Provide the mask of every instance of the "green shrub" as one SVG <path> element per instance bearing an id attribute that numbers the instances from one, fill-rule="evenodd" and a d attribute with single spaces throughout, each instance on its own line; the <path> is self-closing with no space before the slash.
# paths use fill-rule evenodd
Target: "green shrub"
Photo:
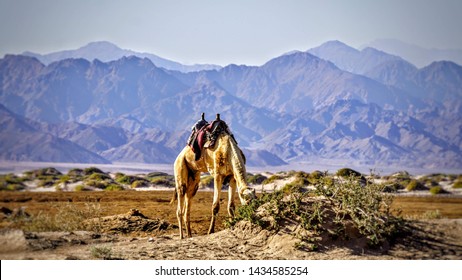
<path id="1" fill-rule="evenodd" d="M 160 177 L 171 176 L 167 173 L 163 172 L 151 172 L 147 174 L 146 177 L 149 178 L 159 177 L 160 175 Z"/>
<path id="2" fill-rule="evenodd" d="M 262 184 L 267 178 L 267 177 L 261 174 L 256 174 L 254 175 L 250 173 L 248 173 L 246 178 L 248 183 L 253 185 L 258 184 Z"/>
<path id="3" fill-rule="evenodd" d="M 311 171 L 310 178 L 316 182 L 318 180 L 324 177 L 325 175 L 326 177 L 326 173 L 316 170 L 312 172 Z"/>
<path id="4" fill-rule="evenodd" d="M 54 185 L 55 183 L 55 179 L 51 176 L 47 176 L 45 177 L 40 179 L 37 185 L 39 187 L 49 187 Z"/>
<path id="5" fill-rule="evenodd" d="M 25 185 L 21 184 L 8 184 L 0 183 L 0 191 L 18 191 L 22 190 L 26 188 Z"/>
<path id="6" fill-rule="evenodd" d="M 277 206 L 277 203 L 282 202 L 283 195 L 282 191 L 277 191 L 270 193 L 265 193 L 261 194 L 258 198 L 254 199 L 248 204 L 237 207 L 234 217 L 224 223 L 228 227 L 232 227 L 238 222 L 242 220 L 246 220 L 261 227 L 270 229 L 277 226 L 276 224 L 272 224 L 265 220 L 261 219 L 261 217 L 256 214 L 257 209 L 263 205 L 267 204 L 267 203 L 276 205 L 276 209 L 281 208 Z M 274 211 L 271 212 L 275 215 L 275 220 L 280 220 L 282 217 Z M 271 210 L 271 207 L 267 207 Z"/>
<path id="7" fill-rule="evenodd" d="M 336 174 L 338 176 L 347 178 L 350 177 L 361 177 L 362 175 L 361 173 L 352 169 L 348 168 L 341 168 L 343 169 L 339 169 Z"/>
<path id="8" fill-rule="evenodd" d="M 296 177 L 293 181 L 285 185 L 282 189 L 283 192 L 286 193 L 290 193 L 295 192 L 302 191 L 302 189 L 309 185 L 310 185 L 311 182 L 307 179 L 301 176 L 300 177 Z"/>
<path id="9" fill-rule="evenodd" d="M 44 186 L 51 186 L 55 183 L 53 182 L 58 180 L 62 177 L 62 173 L 56 169 L 51 167 L 47 167 L 49 168 L 45 168 L 29 171 L 24 172 L 24 177 L 22 177 L 22 181 L 40 180 L 39 185 L 39 186 L 43 187 Z"/>
<path id="10" fill-rule="evenodd" d="M 104 190 L 107 191 L 119 191 L 123 190 L 123 187 L 119 185 L 115 184 L 110 184 L 106 186 Z"/>
<path id="11" fill-rule="evenodd" d="M 139 179 L 138 177 L 130 175 L 123 175 L 115 178 L 116 182 L 120 183 L 121 184 L 130 185 L 135 181 Z"/>
<path id="12" fill-rule="evenodd" d="M 410 174 L 406 171 L 400 171 L 390 176 L 397 179 L 409 180 L 410 178 Z"/>
<path id="13" fill-rule="evenodd" d="M 411 178 L 408 172 L 404 171 L 401 171 L 388 176 L 383 176 L 383 179 L 387 180 L 390 183 L 394 182 L 398 183 L 403 186 L 403 188 L 408 185 L 411 180 Z"/>
<path id="14" fill-rule="evenodd" d="M 312 192 L 303 191 L 297 188 L 290 188 L 270 193 L 263 193 L 256 199 L 252 200 L 249 204 L 238 207 L 234 218 L 226 222 L 226 226 L 233 226 L 241 220 L 246 220 L 263 228 L 278 231 L 281 225 L 294 222 L 309 232 L 304 234 L 299 232 L 296 236 L 302 240 L 303 247 L 317 248 L 316 242 L 325 238 L 319 236 L 327 234 L 331 239 L 342 238 L 350 238 L 347 234 L 352 227 L 368 240 L 371 246 L 376 246 L 399 233 L 404 221 L 391 214 L 391 205 L 393 197 L 382 192 L 383 186 L 369 182 L 366 186 L 361 185 L 358 178 L 349 177 L 345 180 L 334 180 L 329 176 L 320 179 L 316 186 L 316 191 Z M 331 228 L 335 225 L 335 230 Z"/>
<path id="15" fill-rule="evenodd" d="M 272 175 L 263 181 L 262 184 L 264 185 L 273 183 L 275 181 L 283 179 L 282 176 L 278 175 L 279 174 L 275 174 L 273 175 Z"/>
<path id="16" fill-rule="evenodd" d="M 426 182 L 425 180 L 425 185 L 427 185 L 431 187 L 434 187 L 439 185 L 439 183 L 437 181 L 433 180 L 427 180 Z"/>
<path id="17" fill-rule="evenodd" d="M 385 182 L 383 192 L 393 193 L 398 191 L 399 190 L 405 188 L 402 185 L 396 182 Z"/>
<path id="18" fill-rule="evenodd" d="M 70 169 L 67 173 L 68 176 L 73 177 L 79 177 L 84 175 L 84 170 L 79 168 L 72 168 L 74 169 Z"/>
<path id="19" fill-rule="evenodd" d="M 71 179 L 69 175 L 62 175 L 58 180 L 56 183 L 60 184 L 63 183 L 67 183 L 71 182 Z"/>
<path id="20" fill-rule="evenodd" d="M 95 167 L 88 167 L 90 168 L 86 168 L 83 170 L 83 174 L 86 176 L 88 176 L 93 174 L 95 173 L 104 174 L 106 173 L 101 170 Z"/>
<path id="21" fill-rule="evenodd" d="M 342 228 L 345 228 L 347 219 L 351 219 L 357 230 L 369 239 L 369 244 L 374 246 L 379 244 L 384 241 L 387 237 L 393 236 L 399 232 L 399 228 L 403 221 L 395 217 L 391 213 L 391 205 L 394 197 L 383 192 L 383 186 L 378 184 L 368 182 L 367 186 L 362 186 L 357 179 L 351 177 L 344 181 L 336 181 L 332 184 L 321 183 L 316 185 L 316 193 L 325 197 L 331 202 L 334 207 L 330 208 L 334 211 L 336 218 L 334 222 Z"/>
<path id="22" fill-rule="evenodd" d="M 87 190 L 84 185 L 78 185 L 75 187 L 75 191 L 80 192 L 78 191 L 83 191 Z"/>
<path id="23" fill-rule="evenodd" d="M 175 183 L 174 176 L 170 175 L 166 174 L 168 175 L 162 176 L 153 177 L 150 181 L 153 185 L 160 185 L 170 187 L 175 187 Z"/>
<path id="24" fill-rule="evenodd" d="M 110 176 L 104 173 L 93 173 L 86 178 L 89 180 L 101 181 L 108 180 L 112 180 Z"/>
<path id="25" fill-rule="evenodd" d="M 39 169 L 32 172 L 37 176 L 58 176 L 63 174 L 58 170 L 57 169 L 52 167 L 48 167 L 48 168 Z"/>
<path id="26" fill-rule="evenodd" d="M 454 182 L 453 188 L 456 189 L 462 188 L 462 181 L 458 181 Z"/>
<path id="27" fill-rule="evenodd" d="M 96 188 L 101 189 L 105 189 L 108 185 L 109 184 L 105 181 L 88 180 L 86 180 L 85 183 L 85 185 Z"/>
<path id="28" fill-rule="evenodd" d="M 131 185 L 131 188 L 135 188 L 146 187 L 149 185 L 148 181 L 144 180 L 138 180 L 134 181 Z"/>
<path id="29" fill-rule="evenodd" d="M 22 190 L 26 188 L 26 187 L 23 182 L 25 182 L 27 179 L 23 177 L 19 177 L 13 174 L 6 174 L 4 175 L 0 175 L 0 191 L 13 191 Z"/>
<path id="30" fill-rule="evenodd" d="M 423 188 L 423 184 L 416 180 L 411 180 L 406 186 L 406 190 L 408 191 L 412 191 L 421 189 Z"/>
<path id="31" fill-rule="evenodd" d="M 435 186 L 430 188 L 430 193 L 434 195 L 439 194 L 443 192 L 443 189 L 439 186 Z"/>

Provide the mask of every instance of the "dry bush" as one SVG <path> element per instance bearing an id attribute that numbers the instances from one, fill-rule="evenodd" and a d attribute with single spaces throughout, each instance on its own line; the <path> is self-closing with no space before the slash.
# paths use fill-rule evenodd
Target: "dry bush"
<path id="1" fill-rule="evenodd" d="M 160 185 L 168 187 L 175 187 L 175 181 L 174 176 L 170 175 L 166 174 L 168 175 L 161 175 L 153 177 L 151 177 L 150 182 L 154 185 Z"/>
<path id="2" fill-rule="evenodd" d="M 13 174 L 3 174 L 5 175 L 0 175 L 0 191 L 15 191 L 24 189 L 27 187 L 23 184 L 27 179 L 23 177 L 19 177 Z"/>
<path id="3" fill-rule="evenodd" d="M 247 205 L 238 207 L 234 218 L 226 222 L 228 227 L 234 226 L 239 221 L 246 220 L 265 229 L 277 231 L 284 227 L 288 222 L 302 227 L 304 233 L 299 230 L 296 234 L 304 244 L 309 244 L 309 248 L 316 248 L 318 243 L 322 236 L 334 239 L 341 238 L 346 239 L 350 238 L 349 234 L 353 231 L 368 240 L 368 244 L 372 246 L 378 245 L 399 233 L 404 224 L 403 220 L 392 215 L 391 206 L 393 197 L 383 192 L 383 186 L 368 182 L 365 186 L 358 177 L 354 175 L 346 178 L 334 179 L 328 175 L 318 178 L 315 191 L 307 191 L 306 188 L 294 185 L 271 193 L 264 193 Z"/>
<path id="4" fill-rule="evenodd" d="M 109 260 L 113 259 L 113 253 L 111 248 L 106 246 L 92 246 L 90 249 L 91 256 L 96 259 Z"/>
<path id="5" fill-rule="evenodd" d="M 246 179 L 249 184 L 253 185 L 258 184 L 262 184 L 267 178 L 267 177 L 261 174 L 255 174 L 247 173 Z"/>

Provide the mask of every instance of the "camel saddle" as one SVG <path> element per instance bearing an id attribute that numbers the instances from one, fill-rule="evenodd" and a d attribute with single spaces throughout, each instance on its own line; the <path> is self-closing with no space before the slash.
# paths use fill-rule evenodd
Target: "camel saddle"
<path id="1" fill-rule="evenodd" d="M 192 139 L 188 144 L 195 154 L 195 159 L 196 161 L 200 159 L 202 150 L 205 148 L 213 148 L 218 137 L 221 133 L 226 133 L 235 139 L 228 126 L 223 120 L 217 119 L 211 123 L 204 126 L 198 130 L 194 132 L 191 138 Z"/>

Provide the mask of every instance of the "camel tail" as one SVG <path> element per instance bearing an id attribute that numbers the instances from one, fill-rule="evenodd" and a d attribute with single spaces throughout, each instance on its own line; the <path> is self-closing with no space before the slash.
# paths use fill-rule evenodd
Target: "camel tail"
<path id="1" fill-rule="evenodd" d="M 174 173 L 175 187 L 170 203 L 171 204 L 178 200 L 178 195 L 183 196 L 184 196 L 185 191 L 186 191 L 182 185 L 181 181 L 187 180 L 188 169 L 184 155 L 183 150 L 178 156 L 174 163 Z"/>

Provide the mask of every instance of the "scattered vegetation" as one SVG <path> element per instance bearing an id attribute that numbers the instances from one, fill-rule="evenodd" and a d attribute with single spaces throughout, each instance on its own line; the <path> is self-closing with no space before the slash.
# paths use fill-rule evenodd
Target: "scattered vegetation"
<path id="1" fill-rule="evenodd" d="M 20 175 L 11 173 L 0 175 L 0 191 L 19 191 L 24 190 L 31 185 L 37 187 L 53 187 L 57 191 L 111 190 L 134 189 L 152 186 L 163 186 L 173 188 L 175 184 L 174 176 L 163 172 L 151 172 L 145 175 L 129 175 L 118 172 L 114 174 L 107 173 L 95 167 L 91 167 L 83 169 L 78 168 L 70 169 L 65 175 L 55 168 L 48 167 L 35 170 L 27 171 Z M 364 186 L 371 183 L 366 180 L 379 180 L 383 182 L 383 192 L 396 193 L 405 190 L 409 192 L 420 190 L 428 191 L 433 194 L 447 193 L 451 187 L 455 191 L 462 188 L 462 175 L 436 173 L 418 177 L 411 176 L 408 172 L 402 171 L 386 176 L 371 175 L 366 177 L 359 172 L 350 168 L 341 168 L 334 174 L 330 174 L 316 170 L 310 173 L 299 171 L 280 172 L 267 176 L 257 173 L 247 173 L 247 182 L 252 185 L 262 185 L 262 189 L 266 187 L 276 186 L 285 180 L 289 182 L 282 187 L 283 193 L 312 189 L 320 182 L 327 184 L 333 184 L 335 180 L 343 180 L 354 177 Z M 200 187 L 213 188 L 213 178 L 209 175 L 205 175 L 201 179 Z"/>
<path id="2" fill-rule="evenodd" d="M 412 179 L 407 185 L 406 188 L 407 191 L 411 191 L 420 190 L 424 189 L 424 186 L 420 181 Z"/>
<path id="3" fill-rule="evenodd" d="M 453 187 L 454 189 L 458 189 L 462 188 L 462 180 L 457 180 L 459 181 L 454 182 Z"/>
<path id="4" fill-rule="evenodd" d="M 406 171 L 401 171 L 399 172 L 398 172 L 388 176 L 384 176 L 383 179 L 387 180 L 386 186 L 387 185 L 393 185 L 392 188 L 388 188 L 387 190 L 392 191 L 390 190 L 394 189 L 398 190 L 405 189 L 408 184 L 410 183 L 411 179 L 411 178 L 410 174 Z"/>
<path id="5" fill-rule="evenodd" d="M 87 177 L 87 180 L 104 181 L 105 180 L 112 180 L 110 176 L 104 173 L 93 173 Z"/>
<path id="6" fill-rule="evenodd" d="M 400 183 L 391 181 L 387 181 L 384 185 L 383 192 L 392 193 L 394 193 L 404 188 Z"/>
<path id="7" fill-rule="evenodd" d="M 149 184 L 149 182 L 145 180 L 138 180 L 134 181 L 131 185 L 131 188 L 136 188 L 147 187 Z"/>
<path id="8" fill-rule="evenodd" d="M 281 177 L 283 176 L 277 174 L 273 174 L 262 182 L 263 185 L 267 185 L 275 182 L 275 181 L 284 179 L 284 177 Z"/>
<path id="9" fill-rule="evenodd" d="M 134 181 L 138 180 L 138 177 L 136 176 L 130 175 L 126 175 L 121 173 L 117 173 L 115 177 L 115 179 L 118 183 L 127 185 L 131 185 Z"/>
<path id="10" fill-rule="evenodd" d="M 170 176 L 172 176 L 167 173 L 163 172 L 151 172 L 149 173 L 145 176 L 149 179 L 150 179 L 157 177 Z"/>
<path id="11" fill-rule="evenodd" d="M 16 191 L 25 189 L 26 187 L 24 183 L 25 182 L 25 178 L 16 176 L 17 175 L 11 174 L 7 174 L 3 175 L 0 175 L 0 191 Z"/>
<path id="12" fill-rule="evenodd" d="M 362 175 L 361 173 L 355 170 L 348 168 L 341 168 L 343 169 L 339 169 L 336 174 L 338 176 L 348 178 L 353 176 L 354 177 L 361 177 Z"/>
<path id="13" fill-rule="evenodd" d="M 106 191 L 119 191 L 123 190 L 123 187 L 118 184 L 111 183 L 107 185 L 104 189 Z"/>
<path id="14" fill-rule="evenodd" d="M 438 194 L 443 193 L 443 189 L 439 186 L 433 186 L 435 187 L 431 187 L 430 190 L 429 190 L 432 195 L 434 195 Z"/>
<path id="15" fill-rule="evenodd" d="M 78 207 L 74 204 L 69 202 L 65 204 L 57 204 L 52 207 L 56 210 L 51 212 L 55 212 L 55 214 L 47 214 L 40 212 L 34 215 L 29 215 L 27 214 L 14 216 L 11 221 L 15 225 L 14 227 L 23 229 L 23 230 L 36 232 L 57 231 L 91 230 L 97 232 L 99 231 L 100 227 L 98 222 L 102 212 L 99 203 L 85 203 L 85 206 Z M 91 223 L 85 223 L 83 222 L 88 219 L 93 219 Z"/>
<path id="16" fill-rule="evenodd" d="M 92 246 L 90 249 L 91 256 L 96 259 L 109 260 L 113 259 L 113 253 L 111 248 L 107 246 Z"/>
<path id="17" fill-rule="evenodd" d="M 257 174 L 247 173 L 247 177 L 246 178 L 248 183 L 252 185 L 258 184 L 262 184 L 267 178 L 267 177 L 261 174 Z"/>
<path id="18" fill-rule="evenodd" d="M 92 187 L 96 189 L 104 189 L 108 186 L 108 182 L 103 181 L 89 180 L 85 180 L 84 182 L 85 186 Z"/>
<path id="19" fill-rule="evenodd" d="M 87 176 L 90 175 L 97 173 L 100 174 L 104 174 L 106 173 L 101 170 L 95 167 L 88 167 L 90 168 L 85 168 L 83 171 L 83 175 Z"/>
<path id="20" fill-rule="evenodd" d="M 305 188 L 312 178 L 310 174 L 300 173 L 294 184 L 289 185 L 278 191 L 261 194 L 258 199 L 253 200 L 250 204 L 238 207 L 235 217 L 226 223 L 230 227 L 242 220 L 246 220 L 265 229 L 277 231 L 283 225 L 294 221 L 304 229 L 296 234 L 302 243 L 312 249 L 317 248 L 320 242 L 325 238 L 335 239 L 339 238 L 348 239 L 352 231 L 366 238 L 371 246 L 376 246 L 399 233 L 403 224 L 402 219 L 392 215 L 391 210 L 392 196 L 383 192 L 383 185 L 368 183 L 365 187 L 360 183 L 360 179 L 355 172 L 341 180 L 333 180 L 327 176 L 318 176 L 315 185 L 315 190 L 311 191 Z"/>
<path id="21" fill-rule="evenodd" d="M 84 185 L 80 185 L 82 184 L 75 186 L 75 191 L 79 192 L 80 191 L 86 191 L 87 190 Z"/>
<path id="22" fill-rule="evenodd" d="M 313 184 L 312 181 L 311 174 L 300 171 L 301 172 L 297 172 L 293 173 L 295 177 L 293 181 L 285 185 L 281 190 L 285 193 L 290 193 L 294 192 L 301 191 L 307 186 Z"/>
<path id="23" fill-rule="evenodd" d="M 74 169 L 70 169 L 67 174 L 68 175 L 71 177 L 80 177 L 84 176 L 84 170 L 82 169 L 76 168 L 72 168 Z"/>
<path id="24" fill-rule="evenodd" d="M 421 218 L 424 219 L 441 219 L 442 217 L 442 216 L 441 212 L 437 209 L 435 210 L 430 210 L 423 213 Z"/>
<path id="25" fill-rule="evenodd" d="M 175 187 L 175 180 L 173 175 L 168 175 L 161 175 L 153 177 L 151 177 L 150 182 L 154 185 L 159 185 L 169 187 Z"/>
<path id="26" fill-rule="evenodd" d="M 30 178 L 35 179 L 40 179 L 44 177 L 50 177 L 48 176 L 54 177 L 58 177 L 63 174 L 58 170 L 57 169 L 52 167 L 47 167 L 49 168 L 44 168 L 30 171 L 24 172 L 24 175 Z"/>

